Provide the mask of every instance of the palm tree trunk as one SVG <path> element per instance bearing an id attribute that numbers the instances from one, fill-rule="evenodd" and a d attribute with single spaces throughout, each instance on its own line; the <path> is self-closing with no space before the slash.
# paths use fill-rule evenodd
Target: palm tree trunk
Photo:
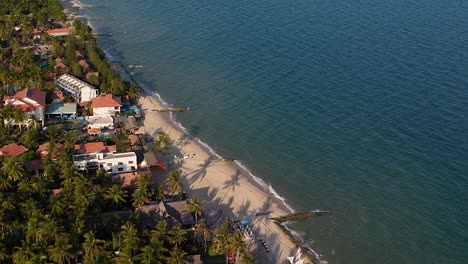
<path id="1" fill-rule="evenodd" d="M 236 252 L 235 263 L 238 264 L 239 260 L 240 251 L 239 247 Z"/>

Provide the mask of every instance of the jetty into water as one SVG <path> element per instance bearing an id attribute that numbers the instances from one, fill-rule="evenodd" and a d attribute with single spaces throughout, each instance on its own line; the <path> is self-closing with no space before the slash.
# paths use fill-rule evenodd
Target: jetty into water
<path id="1" fill-rule="evenodd" d="M 279 217 L 273 217 L 268 219 L 279 222 L 284 222 L 290 220 L 300 219 L 304 219 L 313 216 L 321 216 L 326 215 L 331 213 L 330 211 L 317 209 L 313 210 L 308 212 L 293 214 L 288 215 Z"/>

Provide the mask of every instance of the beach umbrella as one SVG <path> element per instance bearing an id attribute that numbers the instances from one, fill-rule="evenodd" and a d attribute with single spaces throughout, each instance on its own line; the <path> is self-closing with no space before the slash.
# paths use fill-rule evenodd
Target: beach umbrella
<path id="1" fill-rule="evenodd" d="M 80 120 L 84 120 L 86 118 L 82 116 L 79 117 Z"/>

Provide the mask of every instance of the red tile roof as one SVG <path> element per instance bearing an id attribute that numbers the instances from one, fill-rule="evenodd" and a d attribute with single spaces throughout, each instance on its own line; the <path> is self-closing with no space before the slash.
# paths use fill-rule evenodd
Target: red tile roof
<path id="1" fill-rule="evenodd" d="M 104 95 L 100 95 L 92 99 L 92 103 L 91 108 L 108 107 L 120 107 L 121 105 L 121 98 L 116 96 L 114 96 L 111 94 L 102 94 Z"/>
<path id="2" fill-rule="evenodd" d="M 28 151 L 28 149 L 21 145 L 19 145 L 15 143 L 11 143 L 11 144 L 5 146 L 0 149 L 0 155 L 6 157 L 4 156 L 11 157 L 18 157 Z"/>
<path id="3" fill-rule="evenodd" d="M 83 59 L 79 61 L 78 64 L 84 68 L 85 70 L 89 69 L 89 65 L 86 60 Z"/>
<path id="4" fill-rule="evenodd" d="M 78 144 L 74 146 L 74 149 L 78 151 L 80 151 L 84 153 L 95 153 L 99 150 L 102 152 L 115 152 L 116 150 L 115 145 L 110 146 L 106 146 L 104 142 L 89 142 L 91 143 L 83 144 Z"/>
<path id="5" fill-rule="evenodd" d="M 12 98 L 15 99 L 19 100 L 35 108 L 43 108 L 46 104 L 46 92 L 34 89 L 26 88 L 16 93 Z M 32 100 L 36 102 L 36 105 L 32 105 L 24 101 L 25 98 Z"/>
<path id="6" fill-rule="evenodd" d="M 71 33 L 71 30 L 66 28 L 62 28 L 58 29 L 51 29 L 47 31 L 48 34 L 61 33 Z"/>
<path id="7" fill-rule="evenodd" d="M 92 76 L 99 77 L 99 72 L 88 72 L 86 75 L 86 79 L 88 79 Z"/>

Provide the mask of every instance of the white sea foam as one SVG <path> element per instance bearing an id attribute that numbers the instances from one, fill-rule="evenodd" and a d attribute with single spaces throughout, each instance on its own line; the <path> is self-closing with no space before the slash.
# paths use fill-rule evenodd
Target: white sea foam
<path id="1" fill-rule="evenodd" d="M 313 253 L 316 259 L 322 264 L 328 264 L 328 262 L 322 259 L 322 255 L 313 250 L 302 238 L 297 232 L 289 228 L 286 224 L 282 224 L 284 228 L 288 230 L 294 238 L 302 244 L 302 247 Z"/>

